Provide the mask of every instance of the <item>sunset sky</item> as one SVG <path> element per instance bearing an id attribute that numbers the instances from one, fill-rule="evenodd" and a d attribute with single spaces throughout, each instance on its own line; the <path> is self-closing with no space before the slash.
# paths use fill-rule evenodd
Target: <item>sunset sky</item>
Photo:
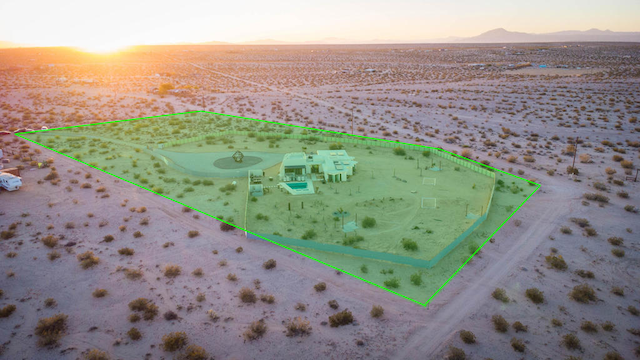
<path id="1" fill-rule="evenodd" d="M 331 37 L 360 41 L 379 39 L 403 41 L 415 41 L 456 36 L 473 36 L 500 26 L 512 31 L 541 33 L 565 30 L 609 29 L 615 31 L 640 31 L 640 0 L 540 0 L 536 1 L 474 0 L 398 0 L 375 0 L 341 1 L 337 0 L 217 1 L 112 0 L 99 2 L 82 0 L 1 0 L 0 11 L 3 16 L 0 26 L 0 40 L 40 46 L 60 45 L 99 49 L 107 49 L 136 44 L 218 41 L 238 42 L 269 38 L 286 41 L 318 40 Z"/>

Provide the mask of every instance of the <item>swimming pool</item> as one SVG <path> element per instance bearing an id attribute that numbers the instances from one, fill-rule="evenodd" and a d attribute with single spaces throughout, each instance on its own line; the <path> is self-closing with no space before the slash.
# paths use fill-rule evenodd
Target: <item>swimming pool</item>
<path id="1" fill-rule="evenodd" d="M 308 187 L 308 186 L 307 182 L 294 182 L 296 183 L 288 182 L 290 183 L 286 183 L 290 188 L 298 190 L 299 189 L 307 189 Z"/>

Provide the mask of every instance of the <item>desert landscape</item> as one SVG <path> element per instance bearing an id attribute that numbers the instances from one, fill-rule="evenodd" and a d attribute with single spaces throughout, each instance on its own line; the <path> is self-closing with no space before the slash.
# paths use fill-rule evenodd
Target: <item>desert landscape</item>
<path id="1" fill-rule="evenodd" d="M 567 42 L 514 44 L 210 45 L 138 46 L 112 54 L 94 54 L 64 47 L 0 49 L 0 126 L 4 168 L 18 168 L 23 185 L 17 191 L 0 191 L 0 359 L 307 359 L 632 359 L 640 357 L 640 245 L 638 169 L 640 162 L 640 47 L 639 43 Z M 178 113 L 205 111 L 440 148 L 541 185 L 518 211 L 517 207 L 534 188 L 527 186 L 512 205 L 508 190 L 495 201 L 501 220 L 476 234 L 443 259 L 442 281 L 414 286 L 407 281 L 416 270 L 396 266 L 394 275 L 379 274 L 380 262 L 337 257 L 327 261 L 333 268 L 263 240 L 248 238 L 243 231 L 99 170 L 132 166 L 132 158 L 103 159 L 118 153 L 139 156 L 124 144 L 97 146 L 94 160 L 88 147 L 60 145 L 84 127 L 63 129 L 51 138 L 55 152 L 19 137 L 16 133 Z M 363 265 L 377 285 L 395 276 L 407 280 L 399 287 L 413 298 L 435 286 L 421 305 L 335 269 L 364 276 Z M 215 216 L 238 219 L 244 209 L 220 206 L 219 187 L 226 184 L 215 180 L 210 200 L 193 195 L 196 210 L 210 205 Z M 174 137 L 146 127 L 121 133 L 146 145 L 170 141 Z M 174 197 L 188 185 L 160 184 L 156 175 L 142 175 Z M 190 143 L 174 148 L 185 153 L 227 144 Z M 275 218 L 278 214 L 258 207 L 248 211 L 252 220 L 260 213 Z M 346 148 L 358 156 L 367 155 L 363 149 Z M 268 146 L 246 138 L 246 146 Z M 231 204 L 245 199 L 233 192 Z M 34 133 L 46 145 L 46 132 Z M 496 234 L 491 233 L 515 212 Z"/>

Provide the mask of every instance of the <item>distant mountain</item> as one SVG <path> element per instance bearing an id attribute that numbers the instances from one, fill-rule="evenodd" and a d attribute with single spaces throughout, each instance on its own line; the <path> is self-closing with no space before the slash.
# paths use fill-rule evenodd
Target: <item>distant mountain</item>
<path id="1" fill-rule="evenodd" d="M 537 34 L 509 31 L 502 28 L 491 30 L 474 37 L 462 38 L 454 41 L 458 43 L 520 43 L 543 42 L 640 42 L 640 32 L 614 32 L 610 30 L 606 30 L 592 29 L 584 31 L 578 31 L 574 30 Z"/>
<path id="2" fill-rule="evenodd" d="M 12 48 L 25 47 L 28 45 L 20 44 L 16 43 L 7 41 L 0 41 L 0 48 Z"/>
<path id="3" fill-rule="evenodd" d="M 294 42 L 278 41 L 280 40 L 270 39 L 262 39 L 260 40 L 248 41 L 237 43 L 239 45 L 279 45 L 294 44 L 298 44 Z"/>

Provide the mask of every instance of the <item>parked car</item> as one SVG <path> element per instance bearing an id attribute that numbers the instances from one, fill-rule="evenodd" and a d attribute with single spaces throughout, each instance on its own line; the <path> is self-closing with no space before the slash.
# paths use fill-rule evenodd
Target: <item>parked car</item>
<path id="1" fill-rule="evenodd" d="M 14 191 L 19 189 L 22 184 L 21 178 L 17 176 L 13 175 L 9 173 L 0 173 L 0 187 L 5 189 L 9 191 Z"/>

